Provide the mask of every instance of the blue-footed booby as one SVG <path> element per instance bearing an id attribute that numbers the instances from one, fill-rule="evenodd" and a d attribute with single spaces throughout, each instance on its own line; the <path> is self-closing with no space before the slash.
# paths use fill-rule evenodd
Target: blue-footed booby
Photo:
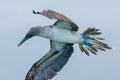
<path id="1" fill-rule="evenodd" d="M 96 36 L 102 33 L 98 31 L 100 30 L 95 28 L 90 28 L 86 29 L 83 33 L 78 32 L 78 27 L 72 20 L 60 13 L 56 12 L 52 10 L 45 10 L 41 12 L 37 12 L 33 11 L 34 14 L 39 14 L 44 16 L 50 19 L 54 19 L 58 20 L 52 25 L 42 26 L 36 26 L 31 28 L 28 32 L 24 38 L 18 45 L 19 46 L 25 42 L 27 40 L 33 37 L 34 36 L 40 36 L 46 38 L 50 40 L 50 49 L 48 53 L 42 58 L 35 63 L 34 63 L 32 67 L 27 74 L 25 80 L 49 80 L 53 78 L 63 67 L 68 61 L 70 57 L 73 52 L 73 44 L 78 44 L 81 51 L 85 53 L 88 57 L 90 52 L 94 54 L 95 54 L 100 50 L 104 51 L 107 49 L 111 49 L 111 47 L 107 45 L 107 44 L 100 41 L 100 40 L 104 40 L 104 38 L 98 37 Z"/>

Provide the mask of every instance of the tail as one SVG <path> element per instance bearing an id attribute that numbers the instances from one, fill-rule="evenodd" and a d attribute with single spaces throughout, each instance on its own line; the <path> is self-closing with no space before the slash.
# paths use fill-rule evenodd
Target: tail
<path id="1" fill-rule="evenodd" d="M 81 45 L 80 43 L 79 46 L 79 47 L 82 52 L 86 52 L 84 53 L 89 56 L 89 52 L 90 52 L 96 55 L 96 53 L 99 51 L 97 50 L 105 51 L 105 49 L 112 49 L 109 45 L 100 41 L 101 40 L 106 40 L 104 38 L 98 37 L 96 36 L 101 34 L 101 32 L 99 32 L 99 29 L 93 28 L 88 28 L 88 29 L 84 31 L 81 35 L 84 40 Z"/>

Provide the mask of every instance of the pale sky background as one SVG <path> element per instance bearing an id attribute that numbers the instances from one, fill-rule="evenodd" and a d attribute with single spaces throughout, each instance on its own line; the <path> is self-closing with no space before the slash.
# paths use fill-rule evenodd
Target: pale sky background
<path id="1" fill-rule="evenodd" d="M 0 79 L 3 80 L 24 80 L 25 76 L 33 64 L 35 62 L 48 52 L 49 48 L 49 40 L 43 38 L 37 37 L 35 37 L 31 39 L 24 43 L 21 47 L 17 47 L 18 44 L 23 38 L 27 32 L 32 26 L 39 25 L 44 25 L 53 24 L 55 20 L 50 20 L 42 16 L 38 15 L 34 15 L 32 12 L 33 9 L 41 11 L 45 9 L 51 9 L 59 12 L 62 13 L 72 19 L 79 27 L 81 32 L 85 30 L 86 28 L 90 27 L 94 27 L 98 28 L 104 33 L 100 36 L 102 36 L 106 38 L 106 43 L 110 44 L 113 48 L 112 50 L 108 50 L 105 52 L 100 52 L 96 55 L 87 56 L 80 51 L 77 44 L 74 47 L 74 52 L 69 61 L 59 73 L 51 80 L 120 80 L 120 42 L 119 44 L 120 38 L 120 32 L 119 34 L 120 28 L 120 0 L 0 0 L 0 53 Z"/>

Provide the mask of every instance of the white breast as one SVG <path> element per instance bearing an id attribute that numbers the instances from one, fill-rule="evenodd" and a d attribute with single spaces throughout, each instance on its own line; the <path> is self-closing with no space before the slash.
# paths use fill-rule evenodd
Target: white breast
<path id="1" fill-rule="evenodd" d="M 40 32 L 39 36 L 52 40 L 59 42 L 68 43 L 81 43 L 83 40 L 80 34 L 79 32 L 78 34 L 78 32 L 67 29 L 65 29 L 57 27 L 46 27 Z"/>
<path id="2" fill-rule="evenodd" d="M 59 42 L 72 43 L 80 43 L 82 40 L 82 36 L 81 38 L 80 34 L 75 31 L 73 31 L 66 29 L 58 28 L 54 27 L 56 28 L 53 28 L 52 32 L 53 31 L 52 37 L 51 35 L 51 39 Z"/>

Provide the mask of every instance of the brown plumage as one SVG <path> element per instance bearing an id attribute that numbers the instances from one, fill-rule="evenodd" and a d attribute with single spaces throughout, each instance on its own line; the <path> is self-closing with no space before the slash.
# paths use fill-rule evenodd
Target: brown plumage
<path id="1" fill-rule="evenodd" d="M 62 24 L 71 24 L 68 26 L 63 26 L 68 29 L 68 27 L 71 28 L 73 28 L 71 29 L 77 31 L 79 29 L 77 25 L 70 19 L 64 15 L 60 13 L 56 12 L 52 10 L 44 10 L 41 12 L 36 12 L 33 10 L 34 15 L 35 14 L 39 14 L 44 16 L 50 19 L 56 19 L 57 21 L 53 24 L 58 26 L 59 23 L 59 25 Z"/>
<path id="2" fill-rule="evenodd" d="M 95 37 L 101 34 L 102 33 L 98 31 L 100 30 L 95 28 L 90 28 L 90 27 L 83 32 L 84 35 L 92 37 L 94 39 L 90 42 L 92 45 L 93 46 L 79 45 L 79 47 L 82 52 L 86 52 L 84 53 L 89 56 L 89 52 L 90 52 L 96 55 L 98 51 L 98 50 L 105 51 L 105 49 L 112 49 L 109 45 L 98 40 L 104 40 L 106 39 L 99 37 Z M 89 40 L 88 39 L 88 41 L 89 41 Z"/>

